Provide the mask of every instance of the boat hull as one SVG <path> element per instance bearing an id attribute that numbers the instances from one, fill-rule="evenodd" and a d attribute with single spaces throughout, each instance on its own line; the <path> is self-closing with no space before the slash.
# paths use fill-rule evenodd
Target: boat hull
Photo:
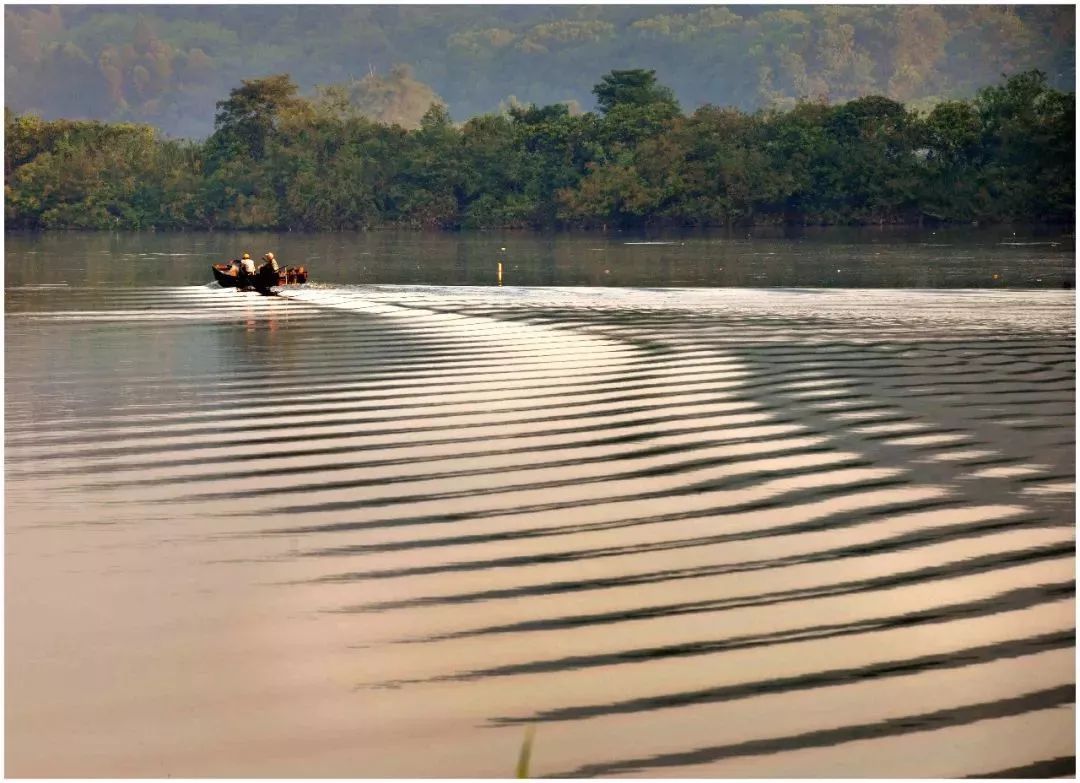
<path id="1" fill-rule="evenodd" d="M 227 264 L 213 264 L 212 269 L 216 282 L 223 287 L 230 287 L 242 290 L 253 290 L 262 293 L 272 293 L 271 288 L 289 285 L 298 285 L 306 283 L 308 275 L 305 267 L 287 267 L 275 271 L 266 266 L 262 267 L 253 275 L 245 275 L 237 274 L 235 268 Z"/>

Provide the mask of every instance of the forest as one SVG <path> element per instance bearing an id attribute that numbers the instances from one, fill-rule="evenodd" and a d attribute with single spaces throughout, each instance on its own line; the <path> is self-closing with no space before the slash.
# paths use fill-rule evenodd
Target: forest
<path id="1" fill-rule="evenodd" d="M 1053 88 L 1040 70 L 1018 73 L 978 91 L 972 99 L 940 101 L 927 111 L 875 94 L 833 104 L 820 98 L 751 111 L 705 104 L 688 113 L 652 69 L 611 70 L 591 88 L 597 109 L 585 113 L 569 103 L 503 105 L 502 109 L 455 124 L 445 105 L 432 96 L 416 127 L 372 120 L 361 103 L 380 100 L 397 110 L 378 80 L 324 86 L 306 95 L 288 74 L 245 80 L 217 104 L 213 133 L 204 141 L 169 139 L 151 125 L 66 119 L 50 120 L 5 109 L 5 216 L 8 229 L 203 229 L 358 230 L 383 227 L 437 228 L 682 227 L 766 224 L 921 223 L 926 221 L 1067 222 L 1075 220 L 1075 95 Z M 399 68 L 393 79 L 411 79 L 409 72 Z"/>
<path id="2" fill-rule="evenodd" d="M 513 105 L 592 104 L 591 88 L 598 75 L 613 69 L 654 69 L 688 113 L 705 104 L 743 109 L 792 109 L 799 100 L 839 103 L 870 95 L 882 95 L 912 108 L 927 109 L 942 101 L 971 99 L 978 89 L 1021 71 L 1042 70 L 1052 88 L 1071 90 L 1075 79 L 1075 7 L 1071 5 L 845 5 L 629 6 L 607 5 L 422 6 L 214 5 L 5 6 L 5 104 L 19 114 L 151 124 L 173 137 L 204 139 L 212 132 L 215 103 L 240 81 L 288 71 L 305 94 L 327 84 L 349 84 L 355 101 L 369 119 L 414 128 L 433 100 L 441 101 L 457 122 Z"/>

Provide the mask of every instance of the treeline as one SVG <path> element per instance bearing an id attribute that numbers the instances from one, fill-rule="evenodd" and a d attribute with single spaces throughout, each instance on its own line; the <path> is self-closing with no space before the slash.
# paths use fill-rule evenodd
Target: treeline
<path id="1" fill-rule="evenodd" d="M 325 90 L 305 98 L 287 75 L 247 81 L 218 104 L 214 132 L 204 143 L 161 139 L 150 126 L 44 119 L 5 113 L 5 211 L 8 228 L 348 230 L 395 226 L 424 228 L 718 226 L 784 222 L 810 224 L 946 221 L 1073 221 L 1075 143 L 1074 95 L 1050 88 L 1042 72 L 1027 72 L 980 91 L 973 100 L 944 102 L 925 113 L 884 97 L 870 96 L 836 105 L 803 101 L 791 109 L 754 112 L 706 106 L 684 115 L 673 93 L 645 69 L 609 72 L 593 90 L 598 110 L 576 114 L 566 104 L 516 106 L 455 125 L 442 104 L 431 104 L 416 130 L 374 122 L 359 113 L 346 90 Z"/>
<path id="2" fill-rule="evenodd" d="M 243 78 L 289 71 L 303 90 L 371 75 L 384 76 L 401 63 L 412 67 L 417 82 L 440 97 L 457 120 L 493 111 L 512 98 L 541 105 L 573 100 L 588 106 L 593 78 L 609 68 L 643 67 L 657 70 L 688 110 L 705 103 L 742 108 L 791 108 L 798 99 L 841 102 L 876 93 L 922 109 L 939 100 L 968 98 L 1001 76 L 1039 68 L 1058 89 L 1071 89 L 1075 79 L 1075 7 L 1071 5 L 768 5 L 708 6 L 530 5 L 486 6 L 282 5 L 5 6 L 5 79 L 7 104 L 17 111 L 50 117 L 150 123 L 175 136 L 204 139 L 210 133 L 214 103 Z"/>

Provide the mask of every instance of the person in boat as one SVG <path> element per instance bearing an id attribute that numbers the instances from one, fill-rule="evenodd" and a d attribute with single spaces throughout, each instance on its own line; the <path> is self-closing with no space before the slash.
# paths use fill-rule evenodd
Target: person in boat
<path id="1" fill-rule="evenodd" d="M 260 273 L 264 272 L 264 270 L 270 271 L 275 273 L 279 271 L 279 265 L 273 253 L 271 252 L 266 252 L 262 258 L 264 262 L 260 267 Z"/>
<path id="2" fill-rule="evenodd" d="M 254 275 L 256 271 L 255 263 L 248 252 L 243 252 L 240 261 L 240 268 L 242 273 L 249 276 Z"/>
<path id="3" fill-rule="evenodd" d="M 241 258 L 232 260 L 231 271 L 237 279 L 237 290 L 244 286 L 249 285 L 256 272 L 255 265 L 248 252 L 243 252 Z"/>

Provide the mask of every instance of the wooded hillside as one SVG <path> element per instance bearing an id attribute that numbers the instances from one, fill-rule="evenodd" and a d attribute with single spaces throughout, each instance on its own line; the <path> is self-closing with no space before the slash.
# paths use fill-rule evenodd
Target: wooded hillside
<path id="1" fill-rule="evenodd" d="M 440 97 L 456 121 L 497 110 L 500 105 L 576 101 L 586 111 L 594 106 L 590 90 L 597 76 L 614 68 L 653 68 L 689 112 L 701 105 L 790 109 L 799 98 L 839 103 L 874 93 L 919 108 L 945 99 L 972 98 L 976 90 L 1007 75 L 1035 68 L 1045 72 L 1050 86 L 1071 90 L 1075 76 L 1075 8 L 1071 6 L 508 6 L 443 6 L 180 5 L 174 6 L 6 6 L 6 104 L 16 111 L 51 118 L 87 118 L 152 124 L 173 136 L 203 138 L 211 132 L 215 102 L 240 81 L 288 71 L 304 92 L 323 84 L 351 83 L 369 99 L 362 106 L 371 119 L 416 125 L 434 94 Z M 358 82 L 373 75 L 380 81 L 361 86 Z"/>

